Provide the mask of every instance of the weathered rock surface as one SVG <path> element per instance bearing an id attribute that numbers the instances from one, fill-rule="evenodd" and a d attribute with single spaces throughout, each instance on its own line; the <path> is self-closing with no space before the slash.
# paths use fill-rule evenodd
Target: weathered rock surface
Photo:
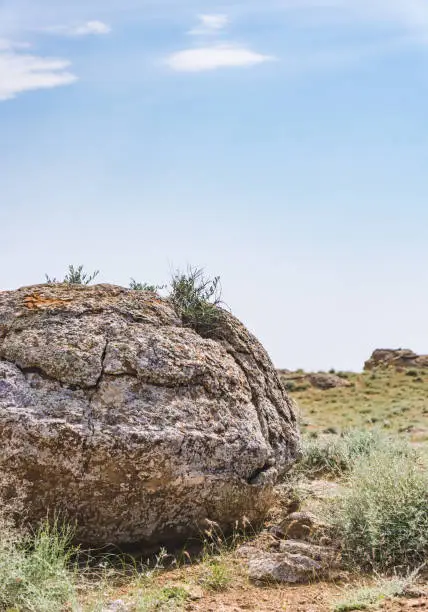
<path id="1" fill-rule="evenodd" d="M 269 506 L 272 489 L 278 476 L 288 469 L 298 454 L 299 441 L 294 410 L 263 347 L 234 317 L 223 311 L 215 338 L 206 339 L 182 325 L 170 303 L 149 292 L 138 292 L 107 285 L 90 286 L 40 285 L 0 294 L 0 476 L 15 481 L 8 494 L 23 493 L 30 522 L 44 518 L 47 512 L 59 511 L 77 523 L 77 539 L 91 544 L 175 541 L 199 533 L 208 517 L 226 528 L 244 515 L 252 522 L 261 518 Z"/>
<path id="2" fill-rule="evenodd" d="M 414 368 L 428 368 L 428 355 L 418 355 L 412 351 L 407 349 L 377 349 L 372 354 L 369 360 L 365 361 L 364 370 L 372 370 L 379 367 Z"/>

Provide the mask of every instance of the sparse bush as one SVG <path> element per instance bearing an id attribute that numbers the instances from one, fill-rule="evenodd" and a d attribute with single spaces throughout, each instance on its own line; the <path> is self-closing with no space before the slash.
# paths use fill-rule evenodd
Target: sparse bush
<path id="1" fill-rule="evenodd" d="M 337 499 L 330 509 L 330 515 L 334 533 L 342 545 L 344 560 L 365 570 L 405 572 L 423 563 L 428 553 L 428 476 L 414 451 L 407 445 L 400 441 L 389 440 L 389 444 L 383 444 L 366 452 L 353 464 L 343 495 Z"/>
<path id="2" fill-rule="evenodd" d="M 295 469 L 310 476 L 322 474 L 326 475 L 339 476 L 350 471 L 353 466 L 358 459 L 363 456 L 367 456 L 380 446 L 389 442 L 376 431 L 356 430 L 352 430 L 341 435 L 327 438 L 311 439 L 305 441 L 303 447 L 303 455 L 299 463 Z"/>
<path id="3" fill-rule="evenodd" d="M 221 303 L 221 298 L 220 277 L 215 277 L 214 279 L 206 278 L 202 269 L 189 267 L 186 273 L 176 272 L 172 278 L 170 299 L 177 313 L 181 318 L 185 325 L 194 329 L 203 336 L 209 336 L 217 329 L 221 314 L 219 307 Z"/>
<path id="4" fill-rule="evenodd" d="M 61 526 L 55 521 L 51 526 L 47 523 L 40 527 L 31 537 L 21 535 L 8 523 L 4 521 L 1 523 L 0 544 L 0 610 L 19 610 L 19 612 L 56 612 L 68 602 L 69 608 L 76 603 L 75 597 L 74 576 L 70 568 L 70 559 L 74 551 L 70 545 L 72 536 L 71 530 Z"/>
<path id="5" fill-rule="evenodd" d="M 80 265 L 76 267 L 70 264 L 68 271 L 63 280 L 64 281 L 59 281 L 55 278 L 50 278 L 46 273 L 45 277 L 48 284 L 58 284 L 62 283 L 67 284 L 88 285 L 98 276 L 99 272 L 98 269 L 91 274 L 86 273 L 84 270 L 84 266 Z"/>

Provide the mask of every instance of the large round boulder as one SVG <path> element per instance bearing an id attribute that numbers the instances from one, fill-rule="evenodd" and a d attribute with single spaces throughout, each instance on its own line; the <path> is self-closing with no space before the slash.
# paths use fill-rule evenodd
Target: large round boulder
<path id="1" fill-rule="evenodd" d="M 237 319 L 223 310 L 212 338 L 205 338 L 183 325 L 169 301 L 149 292 L 133 291 L 110 285 L 84 286 L 59 284 L 28 287 L 0 293 L 0 477 L 9 495 L 23 498 L 28 519 L 33 524 L 56 511 L 77 525 L 77 539 L 90 544 L 156 543 L 182 540 L 201 531 L 207 518 L 226 528 L 244 516 L 251 521 L 259 520 L 269 507 L 274 483 L 292 464 L 299 452 L 299 438 L 292 401 L 288 397 L 265 350 Z"/>

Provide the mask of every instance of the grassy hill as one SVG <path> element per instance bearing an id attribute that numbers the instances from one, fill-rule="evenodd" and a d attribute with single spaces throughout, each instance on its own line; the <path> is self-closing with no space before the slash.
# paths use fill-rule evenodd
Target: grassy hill
<path id="1" fill-rule="evenodd" d="M 420 370 L 412 369 L 397 371 L 394 367 L 359 373 L 339 372 L 338 375 L 350 382 L 349 386 L 323 390 L 313 386 L 302 377 L 302 382 L 291 382 L 284 378 L 285 385 L 300 407 L 302 432 L 314 436 L 321 433 L 337 433 L 352 428 L 367 428 L 376 427 L 396 433 L 408 435 L 413 443 L 428 443 L 428 369 Z"/>

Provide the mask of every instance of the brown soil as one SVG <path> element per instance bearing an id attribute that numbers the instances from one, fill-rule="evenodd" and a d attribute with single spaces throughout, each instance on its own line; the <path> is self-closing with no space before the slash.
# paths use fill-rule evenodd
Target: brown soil
<path id="1" fill-rule="evenodd" d="M 331 610 L 331 601 L 340 596 L 340 588 L 331 584 L 319 583 L 311 585 L 260 588 L 249 584 L 244 584 L 240 587 L 221 593 L 215 594 L 205 597 L 197 603 L 191 604 L 188 609 L 201 612 L 239 612 L 244 611 L 267 612 L 326 612 Z"/>
<path id="2" fill-rule="evenodd" d="M 340 591 L 328 585 L 319 584 L 312 587 L 303 586 L 291 588 L 268 589 L 264 592 L 259 590 L 254 591 L 249 589 L 245 592 L 238 592 L 234 591 L 214 597 L 205 598 L 197 604 L 191 604 L 186 610 L 205 612 L 239 612 L 244 611 L 267 612 L 331 612 L 333 608 L 332 601 L 340 595 Z M 428 611 L 428 597 L 414 599 L 401 599 L 381 604 L 378 609 L 387 612 Z"/>

